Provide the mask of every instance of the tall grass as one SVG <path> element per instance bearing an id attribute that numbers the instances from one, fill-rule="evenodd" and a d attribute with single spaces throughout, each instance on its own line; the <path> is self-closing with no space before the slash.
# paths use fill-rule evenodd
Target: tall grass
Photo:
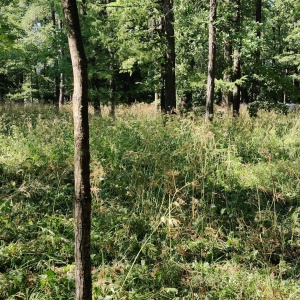
<path id="1" fill-rule="evenodd" d="M 118 110 L 116 119 L 111 119 L 104 113 L 102 118 L 91 115 L 91 180 L 93 200 L 92 236 L 93 292 L 95 299 L 299 299 L 300 243 L 299 199 L 300 179 L 299 159 L 300 155 L 299 120 L 296 114 L 285 116 L 263 112 L 253 120 L 245 114 L 240 118 L 217 117 L 213 124 L 204 124 L 201 117 L 170 118 L 156 114 L 151 106 L 139 105 Z M 60 115 L 50 108 L 37 107 L 26 110 L 18 108 L 2 109 L 0 117 L 0 172 L 1 181 L 0 198 L 0 299 L 74 299 L 73 222 L 73 137 L 72 120 L 68 110 Z"/>

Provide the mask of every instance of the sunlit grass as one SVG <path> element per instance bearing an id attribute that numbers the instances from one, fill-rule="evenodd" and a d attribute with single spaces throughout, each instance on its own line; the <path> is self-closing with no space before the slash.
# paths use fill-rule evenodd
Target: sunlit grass
<path id="1" fill-rule="evenodd" d="M 93 201 L 92 244 L 94 299 L 206 299 L 299 299 L 300 213 L 299 209 L 300 181 L 300 155 L 299 118 L 295 113 L 285 116 L 263 112 L 251 120 L 245 110 L 239 119 L 218 115 L 212 124 L 204 124 L 203 117 L 191 115 L 183 118 L 176 116 L 162 116 L 154 110 L 154 105 L 137 104 L 116 109 L 116 119 L 109 117 L 109 108 L 102 108 L 102 117 L 95 116 L 90 107 L 91 181 Z M 73 135 L 71 106 L 67 106 L 60 115 L 53 108 L 38 106 L 29 108 L 13 107 L 1 110 L 0 146 L 0 299 L 74 299 L 73 222 Z"/>

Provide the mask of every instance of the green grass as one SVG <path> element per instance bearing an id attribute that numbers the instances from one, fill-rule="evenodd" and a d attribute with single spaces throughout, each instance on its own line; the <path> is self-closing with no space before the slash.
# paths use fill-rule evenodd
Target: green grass
<path id="1" fill-rule="evenodd" d="M 257 118 L 251 119 L 245 115 L 238 119 L 217 117 L 213 124 L 203 124 L 203 118 L 166 118 L 156 114 L 147 105 L 118 110 L 117 120 L 113 120 L 106 116 L 90 118 L 91 144 L 91 181 L 93 201 L 92 239 L 93 287 L 94 299 L 299 299 L 300 249 L 300 119 L 295 113 L 287 116 L 261 112 Z M 43 107 L 2 109 L 0 119 L 0 299 L 74 299 L 73 220 L 73 133 L 71 114 L 67 110 L 58 116 L 51 108 Z"/>

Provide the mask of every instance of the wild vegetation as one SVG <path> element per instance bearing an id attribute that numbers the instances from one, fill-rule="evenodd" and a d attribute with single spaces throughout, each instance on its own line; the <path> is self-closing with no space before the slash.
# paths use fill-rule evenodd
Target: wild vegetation
<path id="1" fill-rule="evenodd" d="M 245 113 L 239 118 L 217 116 L 212 124 L 203 124 L 204 117 L 190 116 L 184 118 L 155 114 L 152 106 L 136 105 L 117 109 L 115 119 L 110 118 L 104 110 L 102 117 L 90 114 L 92 217 L 91 250 L 94 299 L 299 299 L 300 267 L 300 212 L 299 203 L 300 181 L 300 121 L 296 112 L 286 115 L 260 111 L 255 119 Z M 0 117 L 0 299 L 74 299 L 74 233 L 73 132 L 71 111 L 67 108 L 58 115 L 54 107 L 40 106 L 25 107 L 2 106 Z"/>
<path id="2" fill-rule="evenodd" d="M 96 299 L 299 299 L 299 231 L 299 121 L 296 114 L 300 96 L 299 22 L 300 10 L 299 0 L 227 0 L 223 1 L 173 0 L 2 0 L 0 12 L 0 299 L 66 299 L 87 300 Z M 162 115 L 144 103 L 150 103 L 154 100 Z M 241 103 L 246 103 L 249 110 L 241 115 Z M 216 113 L 216 104 L 221 105 L 221 113 Z M 91 108 L 89 130 L 88 109 L 90 104 Z"/>

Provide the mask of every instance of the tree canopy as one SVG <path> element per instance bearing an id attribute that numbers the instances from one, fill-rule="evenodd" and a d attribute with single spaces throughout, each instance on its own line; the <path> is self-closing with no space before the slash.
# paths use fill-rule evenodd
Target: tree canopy
<path id="1" fill-rule="evenodd" d="M 300 46 L 299 42 L 300 26 L 299 20 L 300 10 L 299 0 L 253 1 L 240 0 L 240 24 L 238 30 L 235 24 L 236 2 L 232 0 L 218 2 L 216 29 L 217 48 L 216 53 L 216 90 L 214 102 L 221 103 L 222 95 L 233 90 L 237 83 L 240 88 L 239 101 L 248 103 L 253 101 L 298 102 L 300 94 L 299 90 Z M 97 106 L 111 102 L 127 104 L 134 102 L 151 102 L 154 98 L 154 93 L 160 92 L 164 84 L 162 73 L 166 50 L 169 46 L 163 33 L 164 19 L 170 12 L 164 11 L 164 1 L 134 0 L 118 0 L 114 1 L 102 0 L 90 0 L 85 3 L 79 2 L 82 31 L 89 65 L 89 99 Z M 72 92 L 72 71 L 70 58 L 67 49 L 66 30 L 62 16 L 60 1 L 30 0 L 4 1 L 0 9 L 0 59 L 1 63 L 0 74 L 1 81 L 0 96 L 2 101 L 58 103 L 60 83 L 64 86 L 64 99 L 68 100 Z M 186 96 L 193 106 L 205 105 L 208 57 L 208 34 L 209 4 L 193 0 L 188 1 L 174 0 L 171 10 L 174 14 L 175 44 L 176 61 L 175 70 L 177 103 Z M 233 58 L 234 54 L 229 48 L 236 49 L 239 44 L 240 73 L 237 78 L 234 74 Z"/>

